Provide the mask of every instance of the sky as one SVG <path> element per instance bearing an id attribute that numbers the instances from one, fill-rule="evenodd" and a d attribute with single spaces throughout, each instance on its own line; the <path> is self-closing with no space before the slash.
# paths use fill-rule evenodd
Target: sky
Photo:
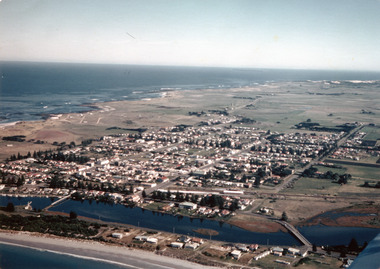
<path id="1" fill-rule="evenodd" d="M 32 0 L 0 0 L 0 61 L 29 61 L 106 63 L 152 65 L 197 66 L 275 68 L 380 71 L 380 0 L 206 0 Z"/>

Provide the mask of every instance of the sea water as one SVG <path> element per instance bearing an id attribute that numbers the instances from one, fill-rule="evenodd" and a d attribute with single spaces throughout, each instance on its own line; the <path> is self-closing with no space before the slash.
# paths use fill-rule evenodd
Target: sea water
<path id="1" fill-rule="evenodd" d="M 0 124 L 18 121 L 38 120 L 50 114 L 54 114 L 89 111 L 94 108 L 83 105 L 109 101 L 132 100 L 159 97 L 164 91 L 171 90 L 222 88 L 228 90 L 229 88 L 250 86 L 273 81 L 337 80 L 380 80 L 380 72 L 371 72 L 299 70 L 258 69 L 194 67 L 147 66 L 127 65 L 49 63 L 0 62 Z"/>
<path id="2" fill-rule="evenodd" d="M 69 255 L 39 249 L 20 246 L 0 243 L 0 269 L 26 269 L 31 268 L 35 269 L 42 268 L 56 269 L 79 268 L 103 269 L 106 268 L 112 269 L 129 268 L 134 268 L 126 266 L 114 264 L 109 262 L 76 257 Z"/>

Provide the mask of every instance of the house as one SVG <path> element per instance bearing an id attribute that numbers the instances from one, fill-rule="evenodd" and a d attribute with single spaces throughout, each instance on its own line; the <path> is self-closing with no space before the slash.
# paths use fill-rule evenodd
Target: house
<path id="1" fill-rule="evenodd" d="M 143 241 L 143 242 L 147 241 L 148 237 L 147 236 L 139 235 L 134 238 L 134 239 L 138 241 Z"/>
<path id="2" fill-rule="evenodd" d="M 190 240 L 194 243 L 203 244 L 204 243 L 203 239 L 199 238 L 195 238 L 195 237 Z"/>
<path id="3" fill-rule="evenodd" d="M 179 208 L 182 209 L 193 210 L 197 208 L 197 204 L 196 204 L 189 202 L 184 202 L 179 204 Z"/>
<path id="4" fill-rule="evenodd" d="M 267 256 L 270 255 L 271 252 L 268 250 L 266 251 L 265 251 L 259 254 L 254 257 L 254 260 L 258 260 Z"/>
<path id="5" fill-rule="evenodd" d="M 288 253 L 293 255 L 297 255 L 301 252 L 300 251 L 299 249 L 291 248 L 292 247 L 288 248 Z"/>
<path id="6" fill-rule="evenodd" d="M 282 256 L 283 250 L 285 249 L 278 247 L 273 247 L 272 250 L 273 255 L 278 256 Z"/>
<path id="7" fill-rule="evenodd" d="M 127 201 L 129 202 L 136 203 L 140 202 L 141 199 L 140 196 L 136 195 L 131 195 L 127 197 Z"/>
<path id="8" fill-rule="evenodd" d="M 171 247 L 176 248 L 183 248 L 184 243 L 176 242 L 172 242 L 170 245 Z"/>
<path id="9" fill-rule="evenodd" d="M 114 238 L 121 239 L 123 238 L 123 234 L 119 233 L 112 233 L 112 237 Z"/>
<path id="10" fill-rule="evenodd" d="M 197 243 L 189 243 L 191 242 L 185 244 L 185 248 L 191 249 L 194 250 L 199 247 L 199 244 Z"/>
<path id="11" fill-rule="evenodd" d="M 176 240 L 183 243 L 186 243 L 190 241 L 192 239 L 190 237 L 183 235 L 181 236 Z"/>
<path id="12" fill-rule="evenodd" d="M 158 239 L 153 237 L 148 237 L 146 240 L 146 242 L 153 244 L 157 244 L 158 243 Z"/>
<path id="13" fill-rule="evenodd" d="M 231 252 L 231 256 L 235 259 L 238 260 L 241 256 L 241 251 L 239 250 L 234 250 Z"/>
<path id="14" fill-rule="evenodd" d="M 252 244 L 249 246 L 249 250 L 252 251 L 256 251 L 258 249 L 259 245 L 257 244 Z"/>
<path id="15" fill-rule="evenodd" d="M 235 246 L 237 247 L 236 248 L 241 251 L 244 252 L 248 252 L 248 249 L 246 245 L 240 244 Z"/>

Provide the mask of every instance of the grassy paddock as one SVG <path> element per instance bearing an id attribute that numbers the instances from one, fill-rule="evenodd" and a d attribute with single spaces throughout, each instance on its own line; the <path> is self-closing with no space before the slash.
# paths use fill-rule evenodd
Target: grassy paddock
<path id="1" fill-rule="evenodd" d="M 304 177 L 303 177 L 298 180 L 297 181 L 294 187 L 295 188 L 289 188 L 285 190 L 284 189 L 284 193 L 290 193 L 311 194 L 328 194 L 332 195 L 337 193 L 340 189 L 340 185 L 336 183 L 333 183 L 331 180 L 327 179 L 312 178 Z"/>

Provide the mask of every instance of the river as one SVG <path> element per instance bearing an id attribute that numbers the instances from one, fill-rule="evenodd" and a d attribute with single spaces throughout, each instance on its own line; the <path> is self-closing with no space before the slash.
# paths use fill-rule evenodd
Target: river
<path id="1" fill-rule="evenodd" d="M 78 215 L 104 221 L 120 223 L 169 232 L 173 232 L 186 235 L 208 238 L 210 237 L 199 234 L 193 231 L 200 228 L 216 230 L 219 234 L 211 237 L 212 239 L 222 241 L 251 244 L 255 243 L 260 244 L 299 246 L 301 243 L 290 234 L 282 232 L 270 233 L 258 233 L 245 230 L 226 223 L 205 219 L 195 219 L 187 217 L 175 216 L 146 210 L 136 207 L 132 208 L 117 204 L 108 204 L 86 201 L 79 202 L 79 201 L 68 200 L 60 204 L 51 208 L 51 211 L 70 213 L 70 211 L 75 211 Z M 312 243 L 318 245 L 348 245 L 351 239 L 355 238 L 361 246 L 365 241 L 370 242 L 380 231 L 380 229 L 376 229 L 359 227 L 331 227 L 319 225 L 300 227 L 297 229 Z M 0 206 L 6 206 L 8 202 L 12 202 L 16 205 L 25 205 L 28 201 L 32 201 L 32 207 L 36 209 L 41 209 L 52 203 L 53 199 L 49 198 L 33 197 L 14 197 L 0 196 Z"/>

